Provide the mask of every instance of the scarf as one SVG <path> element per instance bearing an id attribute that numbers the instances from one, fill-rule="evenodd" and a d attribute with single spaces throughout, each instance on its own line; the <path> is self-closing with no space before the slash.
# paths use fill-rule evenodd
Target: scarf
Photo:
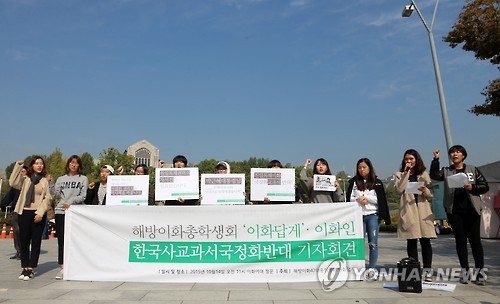
<path id="1" fill-rule="evenodd" d="M 35 193 L 34 189 L 36 184 L 38 184 L 43 177 L 42 175 L 36 175 L 34 174 L 30 176 L 31 183 L 26 194 L 25 207 L 29 207 L 34 200 Z"/>

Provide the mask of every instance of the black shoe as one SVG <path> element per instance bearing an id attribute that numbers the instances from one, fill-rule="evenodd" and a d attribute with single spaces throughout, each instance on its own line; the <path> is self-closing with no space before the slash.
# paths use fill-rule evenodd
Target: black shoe
<path id="1" fill-rule="evenodd" d="M 26 273 L 23 279 L 24 281 L 28 281 L 34 277 L 34 275 L 33 270 L 26 270 Z"/>
<path id="2" fill-rule="evenodd" d="M 478 273 L 477 277 L 475 282 L 477 285 L 486 286 L 487 284 L 486 278 L 480 273 Z"/>
<path id="3" fill-rule="evenodd" d="M 17 278 L 20 280 L 24 280 L 24 277 L 28 274 L 28 270 L 23 269 L 23 270 L 19 277 Z"/>
<path id="4" fill-rule="evenodd" d="M 13 256 L 8 259 L 20 259 L 20 256 L 16 254 L 16 255 Z"/>
<path id="5" fill-rule="evenodd" d="M 468 269 L 462 269 L 459 281 L 463 284 L 469 284 L 470 282 L 470 278 L 471 274 L 470 274 Z"/>

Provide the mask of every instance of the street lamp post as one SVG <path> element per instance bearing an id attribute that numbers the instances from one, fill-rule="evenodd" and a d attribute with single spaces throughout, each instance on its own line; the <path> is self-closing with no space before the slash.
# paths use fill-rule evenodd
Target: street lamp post
<path id="1" fill-rule="evenodd" d="M 447 111 L 445 98 L 441 79 L 441 75 L 436 52 L 434 38 L 432 31 L 436 14 L 437 9 L 439 0 L 436 0 L 436 2 L 432 19 L 431 26 L 429 27 L 426 22 L 421 13 L 414 0 L 411 0 L 411 4 L 405 6 L 402 13 L 402 17 L 410 17 L 414 9 L 416 10 L 428 33 L 435 74 L 441 109 L 442 119 L 444 129 L 447 148 L 448 150 L 452 145 L 452 141 Z"/>
<path id="2" fill-rule="evenodd" d="M 346 178 L 342 179 L 343 178 L 339 178 L 340 181 L 342 181 L 343 189 L 344 202 L 347 202 L 346 193 L 346 181 L 350 181 L 348 180 L 352 177 L 348 175 L 347 174 Z"/>

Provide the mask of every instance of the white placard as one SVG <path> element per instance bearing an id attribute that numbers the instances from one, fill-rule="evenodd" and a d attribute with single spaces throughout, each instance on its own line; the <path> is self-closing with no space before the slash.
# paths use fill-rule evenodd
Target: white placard
<path id="1" fill-rule="evenodd" d="M 465 186 L 469 181 L 468 177 L 465 173 L 461 172 L 450 176 L 447 176 L 447 181 L 449 189 L 450 188 L 461 188 Z"/>
<path id="2" fill-rule="evenodd" d="M 199 168 L 156 168 L 155 187 L 155 200 L 177 200 L 178 198 L 189 199 L 199 199 L 199 184 L 198 180 L 199 176 Z"/>
<path id="3" fill-rule="evenodd" d="M 424 186 L 424 182 L 408 182 L 407 186 L 405 190 L 405 193 L 410 194 L 422 194 L 422 191 L 419 190 L 420 187 Z"/>
<path id="4" fill-rule="evenodd" d="M 422 289 L 433 290 L 438 290 L 443 291 L 454 292 L 456 285 L 457 284 L 444 283 L 424 282 L 422 282 Z M 399 287 L 398 283 L 384 283 L 383 286 L 385 288 L 396 289 L 400 288 Z"/>
<path id="5" fill-rule="evenodd" d="M 262 168 L 251 168 L 251 176 L 250 180 L 251 184 L 250 193 L 252 201 L 264 201 L 265 196 L 271 201 L 295 201 L 295 169 L 284 169 Z"/>
<path id="6" fill-rule="evenodd" d="M 106 199 L 106 205 L 139 205 L 146 206 L 148 205 L 149 185 L 149 175 L 110 175 L 107 180 Z"/>
<path id="7" fill-rule="evenodd" d="M 365 263 L 365 242 L 363 237 L 362 210 L 357 204 L 295 204 L 291 205 L 269 205 L 261 206 L 235 205 L 181 206 L 132 208 L 125 206 L 105 206 L 75 205 L 68 209 L 65 221 L 64 280 L 89 281 L 145 282 L 208 282 L 215 283 L 262 282 L 318 282 L 318 272 L 332 280 L 336 279 L 336 274 L 320 268 L 324 261 L 345 260 L 347 269 L 363 270 Z"/>
<path id="8" fill-rule="evenodd" d="M 317 174 L 313 175 L 313 182 L 314 186 L 313 190 L 316 191 L 330 191 L 335 192 L 336 190 L 335 182 L 336 180 L 336 176 L 334 175 L 320 175 Z"/>
<path id="9" fill-rule="evenodd" d="M 202 205 L 213 204 L 245 204 L 245 174 L 201 174 L 201 192 L 202 198 L 201 203 Z"/>

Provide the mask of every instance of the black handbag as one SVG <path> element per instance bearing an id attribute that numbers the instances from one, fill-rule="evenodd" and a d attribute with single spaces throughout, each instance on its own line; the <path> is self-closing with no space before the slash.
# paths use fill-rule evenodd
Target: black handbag
<path id="1" fill-rule="evenodd" d="M 398 278 L 398 287 L 400 292 L 422 293 L 422 270 L 420 267 L 420 262 L 411 257 L 407 257 L 397 262 Z"/>

